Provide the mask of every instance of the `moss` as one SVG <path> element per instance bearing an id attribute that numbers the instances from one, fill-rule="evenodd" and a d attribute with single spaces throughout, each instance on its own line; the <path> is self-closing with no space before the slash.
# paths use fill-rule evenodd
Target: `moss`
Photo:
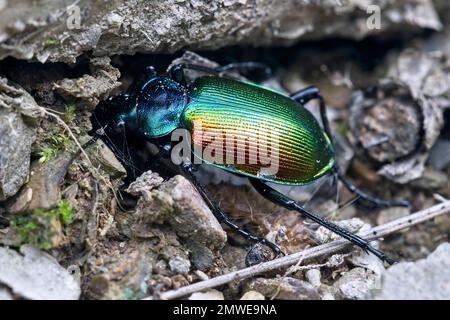
<path id="1" fill-rule="evenodd" d="M 348 123 L 346 122 L 340 122 L 338 125 L 337 130 L 342 137 L 347 137 L 348 132 L 349 128 L 348 127 Z"/>
<path id="2" fill-rule="evenodd" d="M 65 109 L 64 120 L 69 124 L 70 124 L 75 120 L 76 104 L 72 102 L 68 104 Z"/>
<path id="3" fill-rule="evenodd" d="M 45 45 L 46 47 L 58 45 L 60 42 L 57 38 L 51 37 L 50 37 L 45 41 Z"/>
<path id="4" fill-rule="evenodd" d="M 40 157 L 38 161 L 41 164 L 47 163 L 47 162 L 56 157 L 59 151 L 57 148 L 51 147 L 45 147 L 38 153 Z"/>
<path id="5" fill-rule="evenodd" d="M 75 215 L 75 211 L 71 207 L 69 203 L 65 200 L 60 200 L 55 208 L 51 209 L 34 209 L 29 216 L 14 218 L 10 223 L 11 227 L 16 230 L 19 236 L 20 240 L 17 245 L 27 244 L 31 244 L 44 250 L 48 250 L 55 246 L 55 237 L 62 235 L 62 230 L 58 226 L 64 226 L 72 223 Z"/>
<path id="6" fill-rule="evenodd" d="M 65 134 L 57 134 L 47 139 L 47 146 L 41 149 L 41 150 L 38 154 L 40 157 L 38 161 L 41 165 L 53 159 L 57 156 L 60 151 L 65 150 L 70 146 L 71 140 L 69 136 Z"/>

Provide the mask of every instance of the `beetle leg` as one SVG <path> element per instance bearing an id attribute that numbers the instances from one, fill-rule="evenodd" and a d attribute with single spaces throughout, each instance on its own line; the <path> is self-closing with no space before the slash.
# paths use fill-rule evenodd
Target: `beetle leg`
<path id="1" fill-rule="evenodd" d="M 144 74 L 134 78 L 134 79 L 128 88 L 126 92 L 126 94 L 130 96 L 134 94 L 142 80 L 145 81 L 149 80 L 151 78 L 155 77 L 157 74 L 156 69 L 152 66 L 146 66 Z"/>
<path id="2" fill-rule="evenodd" d="M 249 62 L 232 63 L 216 68 L 216 72 L 220 73 L 230 71 L 237 71 L 252 70 L 256 70 L 258 69 L 263 70 L 267 77 L 271 75 L 272 73 L 271 69 L 266 64 L 257 62 L 253 62 L 249 61 Z"/>
<path id="3" fill-rule="evenodd" d="M 182 64 L 176 64 L 170 68 L 169 73 L 170 78 L 179 83 L 183 85 L 186 85 L 186 82 L 184 72 L 185 66 Z"/>
<path id="4" fill-rule="evenodd" d="M 265 64 L 257 62 L 242 62 L 238 63 L 232 63 L 222 66 L 214 68 L 208 67 L 202 65 L 192 64 L 187 64 L 183 63 L 181 64 L 177 64 L 171 67 L 168 72 L 171 78 L 176 81 L 182 84 L 185 84 L 183 70 L 193 70 L 211 74 L 219 75 L 224 72 L 238 71 L 249 70 L 254 70 L 259 69 L 264 71 L 267 76 L 271 76 L 271 69 Z"/>
<path id="5" fill-rule="evenodd" d="M 224 223 L 234 231 L 248 240 L 256 242 L 261 243 L 271 248 L 277 257 L 281 253 L 281 249 L 274 243 L 270 241 L 265 238 L 257 236 L 245 230 L 241 227 L 237 225 L 227 217 L 220 207 L 215 204 L 211 199 L 208 193 L 203 186 L 202 186 L 193 173 L 194 170 L 192 164 L 183 164 L 180 166 L 182 171 L 192 183 L 195 188 L 200 194 L 219 222 Z"/>
<path id="6" fill-rule="evenodd" d="M 345 177 L 342 173 L 340 169 L 337 164 L 333 168 L 333 169 L 337 176 L 342 182 L 349 191 L 356 195 L 360 198 L 372 203 L 377 206 L 387 207 L 396 206 L 411 207 L 410 201 L 400 200 L 386 200 L 382 199 L 369 195 L 358 188 Z M 325 103 L 323 98 L 320 94 L 320 91 L 317 87 L 311 86 L 290 95 L 292 99 L 302 104 L 305 104 L 311 100 L 315 99 L 319 100 L 320 112 L 321 117 L 324 130 L 334 145 L 334 140 L 331 132 L 328 120 L 326 113 L 326 108 Z"/>
<path id="7" fill-rule="evenodd" d="M 376 256 L 383 261 L 386 261 L 389 265 L 396 262 L 385 255 L 383 252 L 373 247 L 368 241 L 329 221 L 309 211 L 302 207 L 293 200 L 257 179 L 253 178 L 248 178 L 256 190 L 263 196 L 274 203 L 282 206 L 290 210 L 298 211 L 304 217 L 310 219 L 320 225 L 348 240 L 363 249 L 364 251 L 373 253 Z"/>

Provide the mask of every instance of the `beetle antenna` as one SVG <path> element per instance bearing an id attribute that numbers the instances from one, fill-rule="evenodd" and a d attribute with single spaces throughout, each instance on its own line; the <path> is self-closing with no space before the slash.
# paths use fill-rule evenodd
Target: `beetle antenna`
<path id="1" fill-rule="evenodd" d="M 135 174 L 136 171 L 141 172 L 134 164 L 131 160 L 131 155 L 128 159 L 125 155 L 116 145 L 107 134 L 106 130 L 110 124 L 110 123 L 105 124 L 107 125 L 101 126 L 101 122 L 100 122 L 95 113 L 94 112 L 93 116 L 95 120 L 100 127 L 100 128 L 96 130 L 93 134 L 93 138 L 86 143 L 87 144 L 91 145 L 101 137 L 105 143 L 113 152 L 116 157 L 122 162 L 124 166 L 129 168 Z"/>

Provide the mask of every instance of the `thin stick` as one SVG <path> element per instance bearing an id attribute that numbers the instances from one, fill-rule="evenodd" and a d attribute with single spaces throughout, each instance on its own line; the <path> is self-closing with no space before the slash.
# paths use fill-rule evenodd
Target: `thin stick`
<path id="1" fill-rule="evenodd" d="M 40 107 L 41 111 L 46 115 L 52 117 L 57 120 L 57 122 L 61 124 L 67 131 L 72 139 L 75 143 L 86 160 L 91 167 L 94 167 L 89 157 L 75 136 L 70 128 L 64 120 L 63 120 L 56 114 L 47 110 L 47 109 Z"/>
<path id="2" fill-rule="evenodd" d="M 44 114 L 48 116 L 52 117 L 60 124 L 64 127 L 69 134 L 71 138 L 75 143 L 78 148 L 80 153 L 82 154 L 86 161 L 89 167 L 89 170 L 93 176 L 98 178 L 104 182 L 109 188 L 112 192 L 114 196 L 117 200 L 119 199 L 115 190 L 112 184 L 104 178 L 93 164 L 90 159 L 83 147 L 78 140 L 69 126 L 61 117 L 54 113 L 42 107 L 39 107 L 40 111 Z"/>
<path id="3" fill-rule="evenodd" d="M 193 293 L 209 289 L 235 281 L 250 277 L 273 270 L 287 267 L 297 263 L 300 258 L 304 260 L 314 258 L 339 251 L 350 245 L 350 242 L 344 239 L 341 239 L 314 247 L 286 256 L 237 271 L 186 286 L 178 289 L 165 292 L 160 295 L 161 299 L 167 300 L 180 298 Z M 450 213 L 450 199 L 439 204 L 385 224 L 371 229 L 358 235 L 368 240 L 373 240 L 398 231 L 415 225 L 443 214 Z M 145 299 L 152 299 L 152 297 L 148 297 Z"/>

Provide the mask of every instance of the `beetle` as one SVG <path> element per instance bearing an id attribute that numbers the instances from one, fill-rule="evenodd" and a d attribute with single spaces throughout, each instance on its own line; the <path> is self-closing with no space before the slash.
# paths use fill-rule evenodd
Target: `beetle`
<path id="1" fill-rule="evenodd" d="M 158 157 L 169 160 L 175 145 L 169 138 L 176 129 L 184 128 L 190 134 L 194 157 L 217 167 L 248 178 L 257 192 L 274 203 L 294 211 L 339 235 L 391 265 L 394 261 L 381 251 L 375 248 L 366 240 L 306 209 L 296 202 L 267 184 L 269 182 L 277 184 L 306 185 L 328 174 L 334 174 L 354 195 L 378 206 L 411 206 L 407 200 L 383 200 L 366 194 L 351 183 L 341 172 L 336 162 L 333 139 L 326 114 L 325 102 L 317 87 L 309 87 L 289 95 L 284 94 L 253 83 L 223 76 L 224 71 L 239 71 L 253 69 L 269 70 L 264 64 L 253 62 L 241 62 L 215 68 L 211 68 L 195 64 L 177 64 L 169 68 L 166 74 L 158 75 L 154 67 L 147 66 L 143 82 L 135 80 L 126 92 L 110 98 L 94 110 L 93 121 L 98 123 L 94 128 L 96 138 L 100 137 L 111 146 L 112 140 L 108 138 L 108 134 L 132 134 L 134 140 L 151 142 L 158 147 Z M 230 162 L 216 162 L 193 150 L 205 150 L 203 137 L 211 133 L 233 134 L 236 142 L 233 146 L 233 152 L 241 152 L 249 138 L 261 133 L 268 133 L 275 129 L 278 133 L 278 140 L 276 145 L 269 139 L 262 143 L 277 147 L 279 162 L 277 174 L 261 174 L 263 167 L 260 162 L 236 164 L 234 155 Z M 212 200 L 207 191 L 199 182 L 194 174 L 196 167 L 192 162 L 184 162 L 175 166 L 178 171 L 189 179 L 219 221 L 247 239 L 269 246 L 277 256 L 282 252 L 275 243 L 246 231 L 230 220 L 220 207 Z M 313 115 L 303 106 L 311 100 L 318 100 L 323 128 Z M 196 70 L 206 74 L 188 84 L 184 74 L 185 70 Z M 195 125 L 198 120 L 202 125 L 200 129 Z M 125 157 L 119 157 L 127 164 Z"/>

